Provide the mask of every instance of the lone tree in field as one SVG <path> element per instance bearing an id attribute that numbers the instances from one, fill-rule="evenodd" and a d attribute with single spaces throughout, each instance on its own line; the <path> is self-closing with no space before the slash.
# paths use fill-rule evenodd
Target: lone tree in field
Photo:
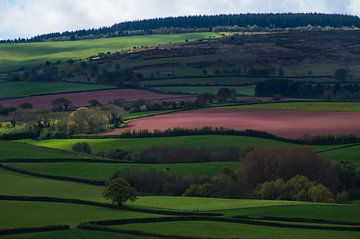
<path id="1" fill-rule="evenodd" d="M 86 142 L 78 142 L 80 143 L 75 143 L 72 147 L 72 151 L 75 152 L 80 153 L 91 154 L 92 150 L 92 149 L 90 144 Z"/>
<path id="2" fill-rule="evenodd" d="M 121 178 L 117 178 L 113 180 L 105 187 L 103 194 L 104 198 L 107 199 L 111 200 L 113 204 L 116 204 L 122 207 L 124 203 L 130 200 L 130 201 L 134 201 L 138 198 L 136 196 L 137 192 L 136 191 L 125 179 Z"/>

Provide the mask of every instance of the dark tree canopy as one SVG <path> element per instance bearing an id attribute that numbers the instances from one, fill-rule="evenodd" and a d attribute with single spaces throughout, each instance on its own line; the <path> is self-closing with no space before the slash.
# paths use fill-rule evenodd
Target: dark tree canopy
<path id="1" fill-rule="evenodd" d="M 309 25 L 316 26 L 345 27 L 360 26 L 360 19 L 355 16 L 336 14 L 299 13 L 283 13 L 279 14 L 244 14 L 222 15 L 204 16 L 206 15 L 160 18 L 125 22 L 114 25 L 110 27 L 104 27 L 96 29 L 91 29 L 53 33 L 36 36 L 29 39 L 17 39 L 12 42 L 36 42 L 47 41 L 74 40 L 95 38 L 108 37 L 114 37 L 128 35 L 132 32 L 136 32 L 136 34 L 152 34 L 153 30 L 164 29 L 205 29 L 211 32 L 214 27 L 229 26 L 237 26 L 241 27 L 256 26 L 268 28 L 286 28 L 305 27 Z"/>

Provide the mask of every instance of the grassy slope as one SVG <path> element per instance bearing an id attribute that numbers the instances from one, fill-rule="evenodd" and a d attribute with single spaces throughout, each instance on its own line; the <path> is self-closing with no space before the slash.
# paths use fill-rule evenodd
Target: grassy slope
<path id="1" fill-rule="evenodd" d="M 120 239 L 118 238 L 125 239 L 154 239 L 153 237 L 149 237 L 132 235 L 115 233 L 101 232 L 94 231 L 76 230 L 71 230 L 67 231 L 50 232 L 38 233 L 23 234 L 3 236 L 0 238 L 5 239 L 24 239 L 26 236 L 26 239 Z"/>
<path id="2" fill-rule="evenodd" d="M 125 219 L 135 218 L 158 217 L 154 214 L 150 214 L 126 211 L 117 210 L 106 208 L 90 206 L 59 203 L 31 202 L 9 201 L 0 201 L 0 210 L 2 214 L 0 218 L 0 229 L 7 229 L 21 227 L 35 227 L 39 226 L 63 224 L 67 225 L 76 226 L 82 222 L 98 220 Z"/>
<path id="3" fill-rule="evenodd" d="M 21 144 L 13 142 L 5 141 L 0 141 L 0 160 L 3 159 L 59 159 L 64 159 L 79 158 L 80 156 L 71 152 L 67 152 L 45 148 L 37 147 L 27 144 Z"/>
<path id="4" fill-rule="evenodd" d="M 9 164 L 12 166 L 34 172 L 49 175 L 63 176 L 79 178 L 90 179 L 108 180 L 115 172 L 122 171 L 129 169 L 139 168 L 146 169 L 153 169 L 161 171 L 166 170 L 176 175 L 193 175 L 204 176 L 202 175 L 214 176 L 218 174 L 222 169 L 227 167 L 231 168 L 238 169 L 240 165 L 238 162 L 230 163 L 215 162 L 217 163 L 200 163 L 178 164 L 132 164 L 128 163 L 120 164 L 113 164 L 105 163 L 107 164 L 95 163 L 23 163 Z"/>
<path id="5" fill-rule="evenodd" d="M 243 105 L 226 107 L 224 108 L 241 109 L 256 109 L 263 110 L 261 109 L 272 110 L 291 110 L 314 111 L 328 111 L 351 112 L 360 112 L 360 104 L 355 102 L 294 102 L 292 103 L 273 103 L 265 104 L 247 105 Z"/>
<path id="6" fill-rule="evenodd" d="M 310 204 L 305 202 L 283 201 L 260 200 L 236 199 L 229 199 L 207 198 L 186 197 L 156 196 L 146 196 L 144 197 L 140 197 L 137 201 L 128 203 L 128 204 L 132 206 L 148 208 L 167 209 L 171 210 L 194 211 L 209 211 L 218 210 L 235 209 L 244 208 L 261 207 L 279 205 L 297 205 Z"/>
<path id="7" fill-rule="evenodd" d="M 18 81 L 0 81 L 0 99 L 18 97 L 23 97 L 35 95 L 47 94 L 51 94 L 71 92 L 98 90 L 113 88 L 114 87 L 101 84 L 85 84 L 62 82 L 40 82 Z"/>
<path id="8" fill-rule="evenodd" d="M 212 37 L 218 37 L 219 35 L 215 33 L 190 33 L 186 34 L 151 35 L 123 37 L 102 39 L 76 41 L 54 42 L 31 43 L 9 44 L 0 44 L 0 53 L 1 57 L 0 66 L 0 72 L 17 68 L 21 66 L 43 63 L 48 60 L 53 60 L 68 59 L 72 58 L 76 59 L 90 57 L 88 56 L 96 55 L 100 52 L 112 52 L 131 49 L 135 46 L 137 47 L 144 46 L 153 46 L 162 44 L 177 43 L 182 43 L 187 39 L 190 41 Z"/>
<path id="9" fill-rule="evenodd" d="M 189 221 L 187 222 L 176 222 L 156 223 L 136 224 L 132 224 L 121 226 L 116 226 L 116 228 L 135 230 L 164 234 L 165 235 L 172 235 L 191 236 L 205 238 L 241 238 L 264 239 L 262 238 L 271 239 L 288 239 L 290 234 L 292 239 L 346 239 L 359 238 L 360 234 L 359 232 L 343 232 L 319 230 L 311 230 L 287 228 L 280 228 L 261 226 L 248 225 L 236 223 L 213 222 L 195 221 Z"/>
<path id="10" fill-rule="evenodd" d="M 234 216 L 239 215 L 243 216 L 258 217 L 271 216 L 275 217 L 292 218 L 306 218 L 326 220 L 331 221 L 354 222 L 360 222 L 360 206 L 350 204 L 346 205 L 330 204 L 323 204 L 313 205 L 310 204 L 306 205 L 292 205 L 272 206 L 248 208 L 220 211 L 227 216 Z"/>
<path id="11" fill-rule="evenodd" d="M 255 88 L 251 86 L 237 87 L 217 86 L 194 86 L 188 87 L 190 86 L 186 87 L 156 87 L 153 89 L 167 93 L 176 93 L 195 94 L 210 93 L 215 94 L 217 93 L 219 89 L 226 87 L 227 88 L 235 89 L 238 95 L 254 96 L 255 94 Z"/>
<path id="12" fill-rule="evenodd" d="M 102 192 L 103 188 L 98 186 L 94 186 L 83 184 L 70 182 L 66 182 L 46 179 L 28 176 L 14 173 L 0 169 L 0 194 L 5 195 L 25 196 L 23 195 L 32 196 L 57 197 L 62 198 L 70 198 L 86 200 L 93 201 L 98 201 L 103 202 Z"/>

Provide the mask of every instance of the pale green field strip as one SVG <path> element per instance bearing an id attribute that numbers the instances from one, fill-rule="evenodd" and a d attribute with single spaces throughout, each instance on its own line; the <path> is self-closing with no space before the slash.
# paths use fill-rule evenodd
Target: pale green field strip
<path id="1" fill-rule="evenodd" d="M 329 239 L 358 239 L 360 235 L 360 232 L 345 232 L 326 230 L 295 229 L 293 228 L 280 228 L 265 226 L 248 225 L 237 223 L 216 222 L 202 221 L 186 221 L 184 222 L 165 222 L 157 223 L 135 224 L 131 224 L 119 226 L 114 226 L 113 228 L 132 230 L 141 231 L 151 233 L 155 233 L 163 235 L 170 235 L 206 238 L 232 238 L 271 239 Z"/>
<path id="2" fill-rule="evenodd" d="M 102 220 L 122 219 L 145 218 L 152 218 L 157 217 L 160 215 L 127 211 L 91 206 L 60 203 L 34 202 L 10 201 L 0 201 L 0 209 L 1 213 L 0 222 L 0 229 L 8 229 L 26 227 L 37 227 L 42 226 L 63 224 L 66 225 L 76 226 L 82 222 Z"/>
<path id="3" fill-rule="evenodd" d="M 360 112 L 360 102 L 291 102 L 289 103 L 273 103 L 259 104 L 249 105 L 227 106 L 222 108 L 231 109 L 244 109 L 265 110 L 280 110 L 303 111 L 323 111 L 346 112 Z"/>
<path id="4" fill-rule="evenodd" d="M 168 44 L 185 43 L 185 40 L 192 41 L 203 39 L 214 38 L 220 37 L 222 35 L 215 33 L 205 32 L 203 33 L 168 34 L 160 35 L 153 35 L 135 36 L 111 38 L 88 40 L 73 41 L 53 42 L 25 43 L 11 44 L 0 44 L 0 72 L 28 65 L 43 63 L 48 60 L 52 61 L 68 59 L 73 59 L 86 58 L 90 56 L 96 55 L 101 52 L 114 52 L 124 50 L 129 50 L 134 47 L 163 45 Z"/>
<path id="5" fill-rule="evenodd" d="M 35 95 L 56 94 L 60 93 L 79 92 L 86 91 L 101 90 L 115 88 L 112 86 L 101 84 L 85 84 L 65 82 L 41 82 L 19 81 L 0 81 L 0 99 L 9 98 L 19 97 L 23 97 Z"/>
<path id="6" fill-rule="evenodd" d="M 196 212 L 213 211 L 233 209 L 238 209 L 258 207 L 274 206 L 291 205 L 305 205 L 312 204 L 307 202 L 285 201 L 263 200 L 241 199 L 231 199 L 209 198 L 185 197 L 159 196 L 144 196 L 133 202 L 128 203 L 128 205 L 136 207 L 156 209 L 169 210 L 191 211 Z"/>
<path id="7" fill-rule="evenodd" d="M 67 182 L 47 179 L 29 176 L 21 174 L 14 173 L 6 170 L 0 169 L 0 195 L 21 196 L 26 196 L 49 197 L 55 198 L 76 199 L 91 201 L 101 202 L 105 202 L 102 196 L 103 187 L 95 186 L 72 182 Z"/>
<path id="8" fill-rule="evenodd" d="M 203 175 L 211 176 L 215 176 L 219 174 L 223 168 L 240 169 L 240 163 L 238 162 L 191 163 L 181 164 L 149 164 L 127 163 L 99 163 L 73 162 L 69 163 L 65 163 L 19 163 L 5 164 L 7 165 L 35 173 L 54 176 L 61 176 L 85 179 L 109 180 L 115 172 L 124 171 L 131 169 L 140 169 L 164 171 L 171 173 L 171 174 L 183 176 L 188 175 L 205 176 Z"/>

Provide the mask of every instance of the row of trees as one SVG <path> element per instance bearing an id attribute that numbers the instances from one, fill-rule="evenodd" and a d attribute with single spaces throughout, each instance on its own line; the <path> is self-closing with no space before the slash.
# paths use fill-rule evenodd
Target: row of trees
<path id="1" fill-rule="evenodd" d="M 360 19 L 355 16 L 336 14 L 299 13 L 294 14 L 290 13 L 283 13 L 279 14 L 240 14 L 224 15 L 204 16 L 206 15 L 159 18 L 147 20 L 132 21 L 116 24 L 110 27 L 104 27 L 97 29 L 93 29 L 73 31 L 69 31 L 61 33 L 52 33 L 33 37 L 29 39 L 20 39 L 4 41 L 2 42 L 34 42 L 64 40 L 73 40 L 106 37 L 122 36 L 128 34 L 151 34 L 156 29 L 155 33 L 159 33 L 161 29 L 190 29 L 194 30 L 198 29 L 212 31 L 214 27 L 227 26 L 236 26 L 241 27 L 256 26 L 270 28 L 289 28 L 304 27 L 310 25 L 314 26 L 333 27 L 345 27 L 360 26 Z M 162 32 L 170 32 L 166 30 Z"/>
<path id="2" fill-rule="evenodd" d="M 255 91 L 257 96 L 262 97 L 270 97 L 277 96 L 281 97 L 298 98 L 310 98 L 315 99 L 334 100 L 345 101 L 360 100 L 360 84 L 342 84 L 338 83 L 334 84 L 325 84 L 297 81 L 282 79 L 271 79 L 257 84 Z"/>
<path id="3" fill-rule="evenodd" d="M 228 168 L 223 169 L 216 177 L 199 176 L 175 176 L 168 170 L 161 171 L 141 169 L 133 169 L 119 172 L 113 175 L 111 182 L 120 178 L 126 181 L 139 192 L 148 194 L 163 195 L 178 195 L 204 197 L 247 198 L 254 198 L 289 200 L 314 201 L 319 202 L 344 202 L 350 199 L 357 199 L 360 195 L 360 176 L 353 165 L 347 162 L 341 162 L 337 163 L 328 161 L 321 158 L 310 149 L 306 148 L 296 148 L 277 147 L 273 148 L 259 148 L 252 151 L 240 162 L 240 170 L 236 171 Z"/>

